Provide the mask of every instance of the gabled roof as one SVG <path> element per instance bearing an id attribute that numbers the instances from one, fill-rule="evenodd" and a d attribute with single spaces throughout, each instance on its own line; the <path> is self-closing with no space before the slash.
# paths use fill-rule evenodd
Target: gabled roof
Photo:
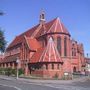
<path id="1" fill-rule="evenodd" d="M 31 63 L 44 62 L 62 62 L 61 57 L 60 59 L 60 54 L 59 54 L 57 49 L 54 43 L 52 38 L 50 36 L 50 38 L 46 47 L 43 51 L 43 49 L 39 49 L 32 57 L 31 59 Z M 35 57 L 36 57 L 36 58 L 35 59 Z"/>
<path id="2" fill-rule="evenodd" d="M 40 48 L 41 45 L 39 43 L 35 38 L 32 38 L 24 36 L 27 44 L 30 50 L 38 50 L 36 49 Z"/>
<path id="3" fill-rule="evenodd" d="M 30 61 L 30 63 L 35 63 L 39 62 L 40 56 L 42 55 L 44 48 L 39 48 L 34 54 L 31 58 Z"/>
<path id="4" fill-rule="evenodd" d="M 59 18 L 56 18 L 54 22 L 50 28 L 47 32 L 48 33 L 52 33 L 50 32 L 56 33 L 54 32 L 63 33 L 69 34 L 69 33 L 65 27 L 61 22 Z"/>
<path id="5" fill-rule="evenodd" d="M 40 36 L 44 34 L 53 33 L 62 33 L 70 35 L 66 28 L 64 26 L 59 19 L 60 18 L 56 18 L 47 23 L 41 24 L 39 24 L 32 28 L 23 33 L 15 38 L 8 47 L 8 48 L 13 47 L 13 46 L 18 44 L 22 42 L 24 36 L 31 37 L 35 38 L 36 37 Z"/>
<path id="6" fill-rule="evenodd" d="M 16 37 L 11 43 L 8 47 L 8 48 L 13 47 L 13 46 L 18 44 L 22 42 L 24 38 L 24 36 L 30 37 L 34 31 L 38 28 L 39 24 L 34 27 L 28 30 L 20 35 L 16 36 Z"/>
<path id="7" fill-rule="evenodd" d="M 19 57 L 19 54 L 15 54 L 17 55 L 12 55 L 4 58 L 0 63 L 3 63 L 15 61 L 17 60 L 17 57 Z"/>
<path id="8" fill-rule="evenodd" d="M 0 63 L 3 61 L 4 57 L 4 55 L 0 55 Z"/>
<path id="9" fill-rule="evenodd" d="M 68 31 L 65 27 L 61 22 L 59 18 L 56 18 L 51 21 L 47 23 L 43 24 L 42 25 L 42 26 L 38 31 L 36 34 L 36 37 L 43 36 L 41 35 L 52 33 L 63 33 L 69 35 L 70 35 Z"/>

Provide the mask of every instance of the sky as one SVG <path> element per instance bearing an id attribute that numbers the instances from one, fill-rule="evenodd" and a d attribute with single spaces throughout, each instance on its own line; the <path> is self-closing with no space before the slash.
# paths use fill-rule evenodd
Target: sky
<path id="1" fill-rule="evenodd" d="M 59 17 L 61 21 L 70 33 L 72 38 L 79 42 L 79 43 L 83 43 L 84 46 L 85 56 L 88 52 L 89 58 L 90 56 L 90 23 L 90 0 L 0 0 L 0 11 L 3 11 L 5 13 L 4 16 L 0 16 L 0 26 L 5 32 L 5 36 L 8 43 L 8 44 L 18 35 L 26 31 L 30 28 L 38 24 L 39 22 L 39 17 L 41 10 L 43 10 L 45 11 L 45 15 L 46 21 L 47 22 L 57 17 Z"/>

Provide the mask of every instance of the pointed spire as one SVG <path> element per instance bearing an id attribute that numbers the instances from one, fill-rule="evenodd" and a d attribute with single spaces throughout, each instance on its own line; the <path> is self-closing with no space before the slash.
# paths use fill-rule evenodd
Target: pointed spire
<path id="1" fill-rule="evenodd" d="M 45 22 L 45 12 L 42 10 L 40 14 L 40 24 L 46 23 Z"/>

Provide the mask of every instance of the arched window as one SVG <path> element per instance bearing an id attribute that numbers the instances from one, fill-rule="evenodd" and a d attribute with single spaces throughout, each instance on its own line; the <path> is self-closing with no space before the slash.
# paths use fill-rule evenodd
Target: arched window
<path id="1" fill-rule="evenodd" d="M 59 52 L 61 56 L 61 37 L 57 37 L 57 49 Z"/>
<path id="2" fill-rule="evenodd" d="M 67 56 L 67 38 L 65 36 L 64 41 L 64 56 Z"/>
<path id="3" fill-rule="evenodd" d="M 57 69 L 60 69 L 60 64 L 57 64 Z"/>
<path id="4" fill-rule="evenodd" d="M 72 47 L 72 56 L 74 56 L 74 51 Z"/>
<path id="5" fill-rule="evenodd" d="M 72 44 L 72 56 L 76 56 L 76 49 L 74 44 Z"/>
<path id="6" fill-rule="evenodd" d="M 74 56 L 76 56 L 76 48 L 74 48 Z"/>

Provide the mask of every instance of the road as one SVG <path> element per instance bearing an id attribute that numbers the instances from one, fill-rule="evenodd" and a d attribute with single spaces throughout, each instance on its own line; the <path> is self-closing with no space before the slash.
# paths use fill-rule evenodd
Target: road
<path id="1" fill-rule="evenodd" d="M 18 90 L 16 88 L 7 86 L 5 85 L 0 85 L 0 90 Z"/>
<path id="2" fill-rule="evenodd" d="M 90 90 L 90 80 L 82 81 L 67 83 L 51 83 L 45 82 L 47 83 L 35 82 L 37 83 L 33 82 L 35 83 L 31 82 L 26 82 L 22 80 L 23 81 L 19 80 L 10 80 L 0 79 L 0 90 Z M 2 85 L 6 85 L 7 86 L 2 86 Z M 52 82 L 54 82 L 53 79 Z M 7 88 L 9 89 L 6 89 Z"/>
<path id="3" fill-rule="evenodd" d="M 3 79 L 0 79 L 0 84 L 2 84 L 2 85 L 6 85 L 11 87 L 17 87 L 17 90 L 59 90 L 51 87 L 45 86 L 40 84 L 26 83 L 26 82 L 21 82 L 17 80 L 13 80 L 12 82 L 11 80 L 3 80 Z M 4 90 L 4 89 L 1 89 L 2 87 L 0 87 L 0 90 Z M 9 90 L 8 88 L 7 90 Z M 63 88 L 62 90 L 64 90 Z M 5 87 L 4 87 L 5 88 Z M 5 90 L 6 90 L 6 89 Z M 12 90 L 13 90 L 13 89 Z"/>

